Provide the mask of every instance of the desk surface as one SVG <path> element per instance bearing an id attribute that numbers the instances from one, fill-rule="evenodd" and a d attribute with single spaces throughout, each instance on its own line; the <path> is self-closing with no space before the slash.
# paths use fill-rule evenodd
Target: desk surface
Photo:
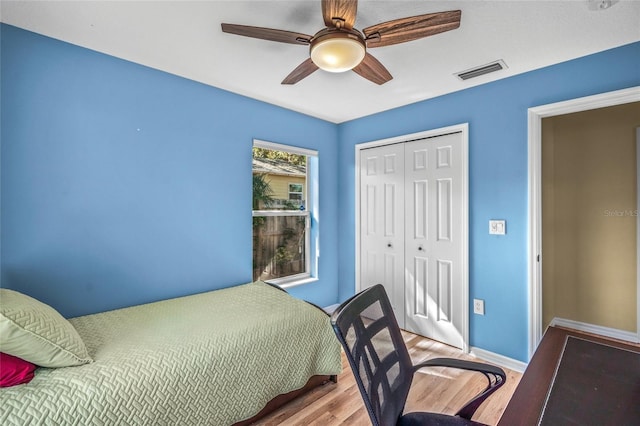
<path id="1" fill-rule="evenodd" d="M 559 361 L 567 336 L 573 336 L 599 343 L 640 352 L 640 347 L 600 338 L 570 330 L 553 327 L 549 327 L 534 354 L 523 376 L 497 426 L 537 425 Z"/>

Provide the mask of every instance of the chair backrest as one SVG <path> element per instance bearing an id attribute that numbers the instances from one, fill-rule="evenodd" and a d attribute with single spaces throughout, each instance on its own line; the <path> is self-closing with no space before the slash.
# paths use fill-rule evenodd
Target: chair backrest
<path id="1" fill-rule="evenodd" d="M 331 323 L 344 349 L 373 425 L 378 426 L 394 425 L 402 414 L 413 376 L 412 363 L 387 295 L 383 286 L 378 284 L 359 293 L 339 306 L 331 317 Z"/>

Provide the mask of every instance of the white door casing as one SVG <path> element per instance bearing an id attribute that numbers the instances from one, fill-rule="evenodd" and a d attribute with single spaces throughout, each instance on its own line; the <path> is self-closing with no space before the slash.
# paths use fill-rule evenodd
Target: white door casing
<path id="1" fill-rule="evenodd" d="M 543 335 L 542 322 L 542 264 L 543 260 L 542 245 L 542 211 L 541 207 L 542 187 L 541 171 L 542 167 L 542 122 L 543 118 L 640 101 L 640 85 L 626 89 L 529 108 L 528 113 L 528 154 L 529 162 L 528 166 L 529 218 L 528 278 L 529 300 L 529 335 L 528 356 L 532 357 Z M 621 332 L 616 330 L 594 327 L 590 325 L 579 323 L 572 324 L 573 328 L 605 335 L 615 338 L 636 342 L 640 342 L 640 260 L 639 258 L 637 292 L 637 318 L 638 324 L 636 333 Z M 637 237 L 640 244 L 640 228 Z"/>
<path id="2" fill-rule="evenodd" d="M 468 351 L 468 126 L 465 124 L 356 145 L 356 292 L 383 281 L 381 277 L 392 276 L 394 285 L 386 287 L 401 326 Z M 394 164 L 393 169 L 397 173 L 393 184 L 394 190 L 387 186 L 386 193 L 394 193 L 394 206 L 381 210 L 386 219 L 367 212 L 367 203 L 375 204 L 370 194 L 385 194 L 384 183 L 376 190 L 372 189 L 371 168 L 378 160 L 377 170 L 382 170 L 385 155 L 389 173 L 391 165 L 390 155 L 395 157 L 406 151 L 405 165 Z M 398 233 L 388 233 L 377 242 L 379 248 L 372 250 L 366 247 L 372 240 L 370 226 L 375 221 L 380 225 L 393 223 L 394 230 L 402 229 L 402 240 L 397 239 Z M 397 190 L 400 167 L 404 167 L 404 194 L 400 195 Z M 375 161 L 371 148 L 385 146 Z M 427 147 L 413 154 L 411 150 L 421 144 Z M 416 219 L 422 222 L 412 231 Z M 388 213 L 393 211 L 393 220 Z"/>

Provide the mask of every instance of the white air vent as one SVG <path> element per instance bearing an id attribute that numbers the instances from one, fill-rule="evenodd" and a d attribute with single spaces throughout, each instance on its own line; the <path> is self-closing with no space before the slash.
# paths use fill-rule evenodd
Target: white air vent
<path id="1" fill-rule="evenodd" d="M 490 73 L 502 70 L 508 68 L 503 60 L 498 60 L 491 63 L 460 72 L 455 74 L 459 78 L 462 80 L 466 80 Z"/>

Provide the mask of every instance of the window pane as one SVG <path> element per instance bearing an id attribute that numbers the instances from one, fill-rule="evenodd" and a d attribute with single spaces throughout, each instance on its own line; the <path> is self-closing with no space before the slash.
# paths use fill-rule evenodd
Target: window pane
<path id="1" fill-rule="evenodd" d="M 310 245 L 310 238 L 317 238 L 317 231 L 311 228 L 309 208 L 317 205 L 315 200 L 307 200 L 309 164 L 315 164 L 311 169 L 315 183 L 317 179 L 317 160 L 315 151 L 305 152 L 299 148 L 292 147 L 290 152 L 287 146 L 254 140 L 253 158 L 253 279 L 269 280 L 281 282 L 289 282 L 310 277 L 314 266 L 309 259 L 315 255 L 315 248 Z"/>
<path id="2" fill-rule="evenodd" d="M 307 180 L 307 156 L 283 151 L 257 147 L 253 147 L 253 210 L 306 210 L 305 195 Z"/>
<path id="3" fill-rule="evenodd" d="M 306 261 L 306 226 L 307 216 L 255 216 L 253 220 L 253 280 L 267 280 L 305 273 Z"/>

